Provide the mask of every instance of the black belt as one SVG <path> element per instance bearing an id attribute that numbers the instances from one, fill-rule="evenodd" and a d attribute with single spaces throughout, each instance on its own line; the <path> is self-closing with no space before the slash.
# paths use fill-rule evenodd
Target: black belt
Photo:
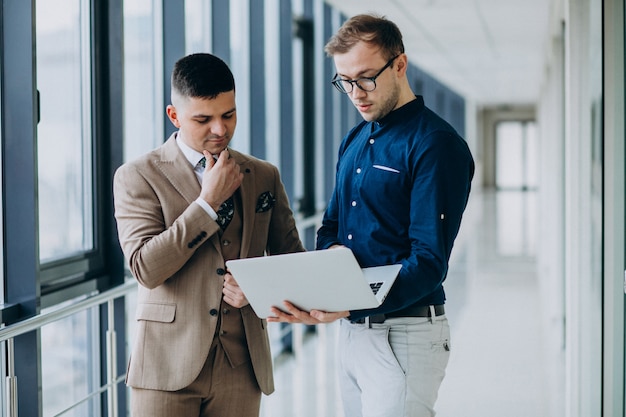
<path id="1" fill-rule="evenodd" d="M 431 311 L 430 306 L 412 306 L 404 309 L 384 314 L 378 314 L 369 316 L 369 323 L 384 323 L 386 319 L 390 318 L 409 317 L 431 317 Z M 434 305 L 435 316 L 440 316 L 446 313 L 443 305 Z M 362 318 L 355 321 L 352 321 L 352 323 L 362 324 L 366 322 L 366 318 Z"/>

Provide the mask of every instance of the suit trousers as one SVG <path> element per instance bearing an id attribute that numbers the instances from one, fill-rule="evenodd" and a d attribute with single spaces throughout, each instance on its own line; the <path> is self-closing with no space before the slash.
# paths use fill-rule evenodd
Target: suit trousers
<path id="1" fill-rule="evenodd" d="M 132 388 L 131 393 L 131 417 L 258 417 L 260 410 L 261 392 L 255 378 L 252 363 L 248 361 L 239 366 L 233 368 L 230 364 L 222 347 L 217 338 L 215 338 L 203 369 L 195 381 L 187 387 L 178 391 L 163 391 Z"/>
<path id="2" fill-rule="evenodd" d="M 422 317 L 411 317 L 389 318 L 384 323 L 358 324 L 341 319 L 338 344 L 339 352 L 339 381 L 345 417 L 431 417 L 435 415 L 434 406 L 450 355 L 450 330 L 445 314 L 434 318 Z"/>

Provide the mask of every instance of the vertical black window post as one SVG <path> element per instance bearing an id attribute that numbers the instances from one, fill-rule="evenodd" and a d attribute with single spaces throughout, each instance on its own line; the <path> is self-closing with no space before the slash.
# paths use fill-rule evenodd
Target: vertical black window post
<path id="1" fill-rule="evenodd" d="M 299 17 L 294 20 L 295 28 L 295 35 L 302 40 L 303 46 L 302 50 L 303 88 L 302 94 L 303 102 L 303 171 L 304 182 L 303 187 L 303 196 L 301 200 L 299 209 L 303 216 L 307 217 L 315 214 L 315 87 L 314 44 L 314 25 L 311 19 L 303 17 Z"/>
<path id="2" fill-rule="evenodd" d="M 185 52 L 185 13 L 184 0 L 162 0 L 163 30 L 163 102 L 165 107 L 169 104 L 171 91 L 170 78 L 175 62 L 184 56 Z M 167 140 L 171 134 L 175 131 L 175 128 L 167 117 L 164 117 L 164 140 Z M 164 106 L 163 111 L 166 111 Z"/>
<path id="3" fill-rule="evenodd" d="M 294 97 L 293 62 L 293 39 L 292 6 L 291 1 L 280 1 L 279 37 L 280 59 L 279 65 L 280 71 L 280 88 L 277 89 L 280 96 L 280 130 L 279 134 L 280 140 L 280 170 L 285 189 L 293 207 L 294 199 L 295 180 L 294 165 Z"/>
<path id="4" fill-rule="evenodd" d="M 335 132 L 334 127 L 338 122 L 334 115 L 338 113 L 334 108 L 334 99 L 337 93 L 329 82 L 334 72 L 334 62 L 330 57 L 325 57 L 323 65 L 323 79 L 324 81 L 319 90 L 323 97 L 324 103 L 324 108 L 323 143 L 319 145 L 323 146 L 323 191 L 324 189 L 323 201 L 327 202 L 329 200 L 333 190 L 335 181 L 335 158 L 336 152 L 335 143 L 339 138 L 335 137 Z M 323 31 L 325 40 L 329 39 L 333 35 L 332 18 L 332 9 L 329 5 L 324 5 L 324 22 Z"/>
<path id="5" fill-rule="evenodd" d="M 251 135 L 251 154 L 262 159 L 266 159 L 266 107 L 265 98 L 266 94 L 265 81 L 265 34 L 264 27 L 265 23 L 264 14 L 264 1 L 255 0 L 250 2 L 249 17 L 250 15 L 250 31 L 249 35 L 250 49 L 250 61 L 253 66 L 250 72 L 251 100 L 250 106 L 251 116 L 251 132 L 255 132 Z"/>
<path id="6" fill-rule="evenodd" d="M 117 237 L 117 229 L 114 217 L 113 196 L 112 188 L 114 172 L 124 161 L 124 126 L 123 122 L 124 96 L 124 69 L 123 58 L 124 52 L 123 35 L 123 0 L 110 0 L 106 2 L 94 2 L 94 43 L 92 59 L 94 60 L 95 122 L 94 165 L 96 169 L 95 200 L 98 243 L 102 246 L 107 279 L 100 281 L 99 286 L 104 290 L 124 283 L 124 267 L 125 261 Z M 116 376 L 125 372 L 126 366 L 126 308 L 124 298 L 119 298 L 113 301 L 114 309 L 115 348 L 117 353 L 115 366 Z M 102 385 L 108 383 L 108 359 L 106 355 L 109 321 L 109 304 L 99 305 L 100 329 L 100 381 Z M 126 387 L 123 381 L 116 386 L 117 408 L 117 415 L 125 416 L 127 407 Z M 108 390 L 101 395 L 101 416 L 110 415 L 109 408 Z"/>
<path id="7" fill-rule="evenodd" d="M 302 96 L 303 104 L 302 108 L 303 114 L 303 150 L 303 196 L 300 202 L 299 212 L 306 218 L 314 215 L 316 211 L 315 184 L 316 171 L 315 160 L 316 153 L 315 148 L 315 96 L 316 92 L 314 28 L 313 17 L 313 5 L 310 1 L 305 3 L 305 15 L 295 19 L 295 35 L 302 40 Z M 307 250 L 313 250 L 316 230 L 312 227 L 304 231 L 303 242 Z M 306 331 L 315 332 L 315 326 L 309 324 Z"/>
<path id="8" fill-rule="evenodd" d="M 37 166 L 36 129 L 38 118 L 38 103 L 36 87 L 35 47 L 35 5 L 34 1 L 3 1 L 1 12 L 1 46 L 0 50 L 2 66 L 1 75 L 1 96 L 2 118 L 1 122 L 2 170 L 3 250 L 6 303 L 17 305 L 17 320 L 24 319 L 36 315 L 40 308 L 37 231 Z M 41 394 L 39 388 L 41 384 L 39 345 L 39 330 L 14 338 L 15 370 L 18 379 L 18 407 L 20 415 L 36 416 L 40 414 Z"/>

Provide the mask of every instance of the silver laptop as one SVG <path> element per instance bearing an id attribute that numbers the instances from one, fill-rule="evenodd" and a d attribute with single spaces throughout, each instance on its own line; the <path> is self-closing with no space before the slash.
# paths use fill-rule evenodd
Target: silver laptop
<path id="1" fill-rule="evenodd" d="M 349 248 L 331 249 L 226 261 L 226 266 L 240 286 L 257 315 L 262 318 L 273 316 L 270 310 L 272 306 L 285 310 L 283 301 L 289 301 L 302 310 L 309 311 L 313 309 L 328 311 L 338 311 L 376 308 L 382 304 L 401 268 L 401 264 L 365 268 L 361 268 Z"/>

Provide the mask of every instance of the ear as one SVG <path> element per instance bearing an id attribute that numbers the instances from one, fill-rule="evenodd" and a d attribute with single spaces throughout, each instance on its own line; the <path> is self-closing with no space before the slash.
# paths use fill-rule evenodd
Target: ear
<path id="1" fill-rule="evenodd" d="M 175 107 L 171 104 L 166 107 L 166 113 L 168 117 L 172 123 L 176 128 L 180 128 L 180 123 L 177 117 L 177 112 Z"/>
<path id="2" fill-rule="evenodd" d="M 408 60 L 407 55 L 404 53 L 402 54 L 396 58 L 395 65 L 397 73 L 398 76 L 401 77 L 405 75 L 408 68 Z"/>

